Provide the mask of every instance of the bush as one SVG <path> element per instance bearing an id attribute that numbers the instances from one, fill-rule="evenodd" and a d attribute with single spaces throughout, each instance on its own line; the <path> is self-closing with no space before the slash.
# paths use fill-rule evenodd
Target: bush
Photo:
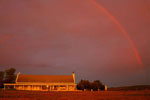
<path id="1" fill-rule="evenodd" d="M 0 88 L 3 88 L 4 87 L 4 83 L 15 83 L 16 76 L 15 73 L 16 69 L 15 68 L 11 68 L 9 69 L 8 69 L 4 71 L 0 71 Z"/>
<path id="2" fill-rule="evenodd" d="M 1 88 L 5 87 L 3 85 L 4 76 L 4 72 L 2 71 L 0 71 L 0 88 Z"/>
<path id="3" fill-rule="evenodd" d="M 105 89 L 105 86 L 98 80 L 92 81 L 94 82 L 90 82 L 87 80 L 81 80 L 77 85 L 77 89 L 82 90 L 87 89 L 85 90 L 89 90 L 94 89 L 92 90 L 97 91 L 98 89 L 103 90 Z"/>

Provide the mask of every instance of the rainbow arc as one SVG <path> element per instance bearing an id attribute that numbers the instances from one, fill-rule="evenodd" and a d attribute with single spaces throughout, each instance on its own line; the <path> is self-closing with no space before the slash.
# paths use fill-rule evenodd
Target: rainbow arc
<path id="1" fill-rule="evenodd" d="M 114 16 L 105 9 L 102 5 L 98 3 L 94 0 L 89 0 L 94 6 L 100 10 L 105 14 L 119 27 L 121 31 L 127 39 L 129 42 L 131 46 L 133 51 L 135 54 L 135 56 L 137 60 L 140 65 L 143 65 L 143 63 L 138 51 L 133 41 L 130 37 L 128 33 L 125 29 Z"/>

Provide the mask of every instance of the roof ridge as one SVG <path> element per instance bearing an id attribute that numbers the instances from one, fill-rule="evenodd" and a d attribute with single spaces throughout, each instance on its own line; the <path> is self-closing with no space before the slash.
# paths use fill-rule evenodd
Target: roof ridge
<path id="1" fill-rule="evenodd" d="M 71 75 L 43 75 L 31 74 L 19 74 L 22 75 L 26 75 L 39 76 L 73 76 Z"/>

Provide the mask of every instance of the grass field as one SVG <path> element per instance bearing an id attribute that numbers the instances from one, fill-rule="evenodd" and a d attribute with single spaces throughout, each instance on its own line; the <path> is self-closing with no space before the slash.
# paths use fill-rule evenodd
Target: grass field
<path id="1" fill-rule="evenodd" d="M 84 91 L 86 92 L 82 91 L 68 92 L 51 92 L 29 91 L 14 91 L 10 90 L 8 91 L 0 90 L 0 100 L 150 100 L 150 90 L 146 90 L 130 91 L 100 91 L 96 92 Z"/>

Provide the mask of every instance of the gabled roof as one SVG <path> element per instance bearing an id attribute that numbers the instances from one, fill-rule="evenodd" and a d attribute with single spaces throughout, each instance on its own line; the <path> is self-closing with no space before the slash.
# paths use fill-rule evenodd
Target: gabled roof
<path id="1" fill-rule="evenodd" d="M 74 80 L 72 75 L 29 75 L 19 74 L 17 79 L 16 82 L 38 82 L 42 83 L 40 82 L 49 83 L 47 82 L 52 83 L 74 83 Z"/>

